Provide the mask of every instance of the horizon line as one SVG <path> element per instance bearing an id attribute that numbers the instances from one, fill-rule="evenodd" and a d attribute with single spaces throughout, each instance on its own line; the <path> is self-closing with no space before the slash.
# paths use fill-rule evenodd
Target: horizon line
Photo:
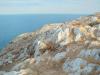
<path id="1" fill-rule="evenodd" d="M 97 13 L 95 12 L 93 13 L 0 13 L 0 15 L 19 15 L 32 14 L 38 14 L 36 15 L 40 14 L 44 14 L 42 15 L 49 14 L 69 14 L 74 15 L 74 14 L 78 15 L 81 14 L 79 15 L 83 14 L 86 15 L 84 14 L 89 15 Z"/>

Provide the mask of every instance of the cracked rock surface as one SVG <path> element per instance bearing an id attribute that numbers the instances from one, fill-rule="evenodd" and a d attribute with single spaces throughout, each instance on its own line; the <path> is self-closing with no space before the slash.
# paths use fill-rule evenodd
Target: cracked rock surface
<path id="1" fill-rule="evenodd" d="M 2 50 L 0 53 L 0 75 L 100 75 L 100 15 L 90 15 L 92 16 L 87 16 L 79 18 L 68 23 L 69 24 L 61 23 L 51 24 L 43 26 L 43 27 L 35 32 L 27 33 L 22 34 L 17 37 L 14 39 L 4 48 Z"/>

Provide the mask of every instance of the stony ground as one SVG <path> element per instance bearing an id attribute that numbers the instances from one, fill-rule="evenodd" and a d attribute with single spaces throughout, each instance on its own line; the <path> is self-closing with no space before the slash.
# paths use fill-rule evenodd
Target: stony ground
<path id="1" fill-rule="evenodd" d="M 40 29 L 35 32 L 27 33 L 20 35 L 14 39 L 9 43 L 7 47 L 4 48 L 0 54 L 0 75 L 100 75 L 100 15 L 91 15 L 93 16 L 88 16 L 82 17 L 78 19 L 72 21 L 68 23 L 62 23 L 46 25 L 44 26 Z"/>

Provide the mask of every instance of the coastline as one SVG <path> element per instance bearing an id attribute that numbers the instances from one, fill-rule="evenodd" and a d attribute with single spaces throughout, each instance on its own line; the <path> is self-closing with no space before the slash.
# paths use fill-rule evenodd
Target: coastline
<path id="1" fill-rule="evenodd" d="M 24 75 L 22 74 L 28 75 L 32 74 L 33 75 L 39 75 L 37 74 L 44 75 L 52 75 L 50 74 L 57 75 L 63 75 L 70 74 L 75 75 L 73 74 L 81 75 L 79 74 L 88 75 L 98 75 L 100 72 L 100 30 L 100 21 L 98 17 L 100 17 L 99 15 L 90 15 L 92 16 L 87 16 L 79 18 L 68 23 L 67 24 L 65 23 L 51 24 L 48 25 L 48 24 L 44 26 L 35 32 L 33 32 L 22 34 L 17 37 L 10 42 L 7 47 L 3 48 L 2 52 L 0 54 L 0 65 L 2 66 L 1 70 L 4 69 L 3 65 L 9 65 L 16 64 L 13 66 L 8 67 L 7 72 L 4 71 L 0 72 L 1 74 L 8 75 L 6 74 L 12 75 L 10 74 L 17 75 Z M 14 62 L 18 62 L 17 64 Z M 5 68 L 7 68 L 6 66 Z M 2 53 L 3 52 L 5 53 Z"/>

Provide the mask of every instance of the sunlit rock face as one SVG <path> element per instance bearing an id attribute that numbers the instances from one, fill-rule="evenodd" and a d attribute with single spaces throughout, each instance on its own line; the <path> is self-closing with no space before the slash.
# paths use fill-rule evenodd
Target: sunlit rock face
<path id="1" fill-rule="evenodd" d="M 63 23 L 51 24 L 43 26 L 43 27 L 35 32 L 27 33 L 20 35 L 14 39 L 9 43 L 7 47 L 4 48 L 0 54 L 0 75 L 99 75 L 100 73 L 100 23 L 98 20 L 98 16 L 100 15 L 93 15 L 91 16 L 87 16 L 79 18 L 68 23 Z"/>

